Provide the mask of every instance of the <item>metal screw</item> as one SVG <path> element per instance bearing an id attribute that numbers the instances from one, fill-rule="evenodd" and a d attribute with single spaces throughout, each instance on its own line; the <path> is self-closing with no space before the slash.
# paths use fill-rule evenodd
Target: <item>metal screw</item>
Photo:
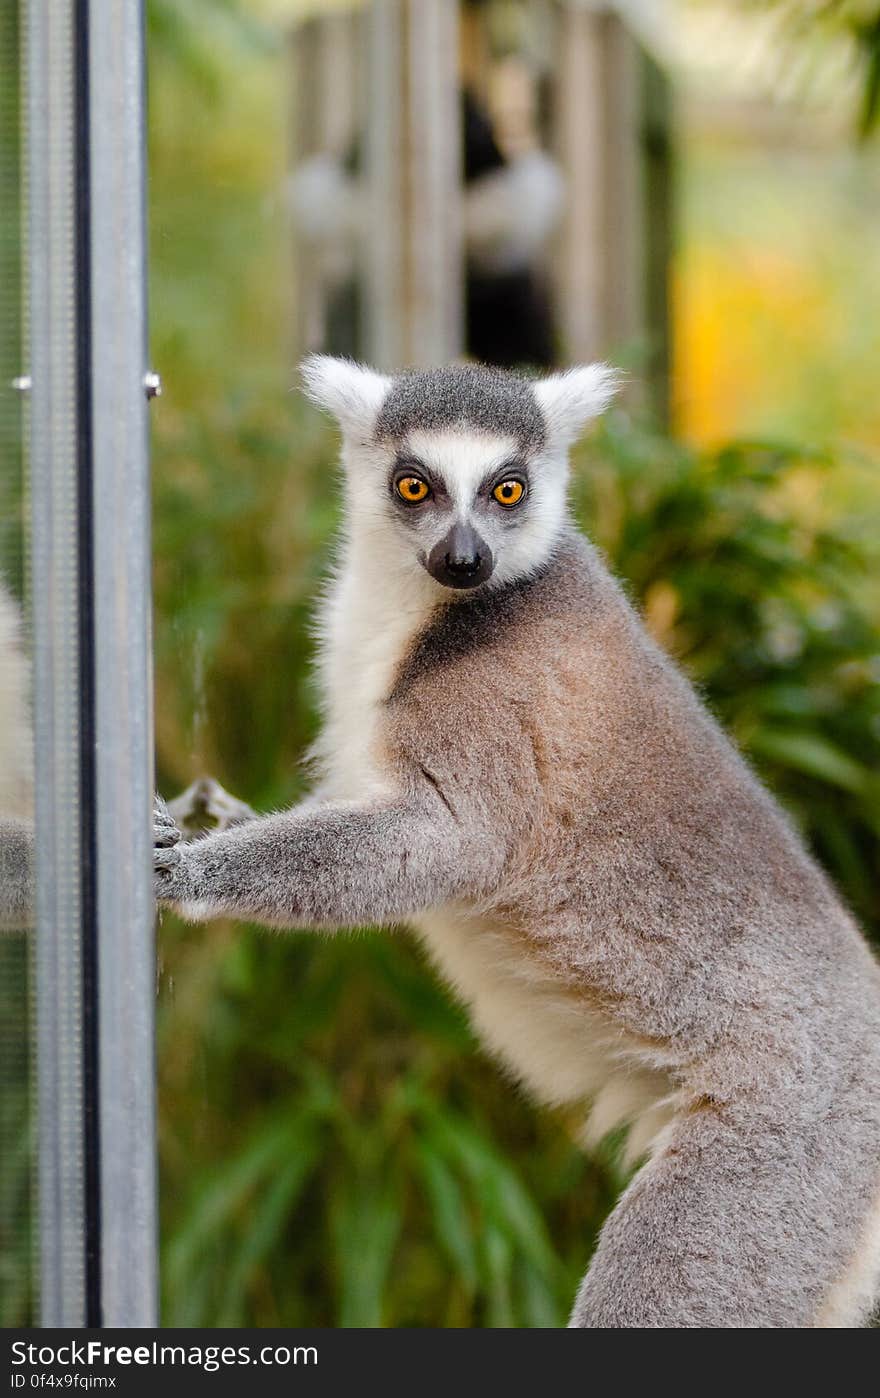
<path id="1" fill-rule="evenodd" d="M 148 371 L 144 377 L 144 387 L 147 399 L 151 400 L 162 395 L 163 387 L 160 375 L 154 371 Z"/>

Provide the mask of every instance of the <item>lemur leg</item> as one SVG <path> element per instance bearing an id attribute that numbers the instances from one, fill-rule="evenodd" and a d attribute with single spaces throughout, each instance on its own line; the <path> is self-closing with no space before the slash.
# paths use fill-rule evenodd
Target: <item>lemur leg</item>
<path id="1" fill-rule="evenodd" d="M 176 905 L 184 915 L 197 920 L 226 915 L 261 922 L 269 926 L 329 928 L 395 921 L 493 881 L 504 854 L 490 836 L 471 829 L 466 833 L 435 788 L 427 784 L 394 802 L 304 804 L 282 813 L 260 818 L 190 843 L 170 843 L 168 811 L 157 813 L 155 862 L 157 899 Z"/>
<path id="2" fill-rule="evenodd" d="M 9 817 L 0 817 L 0 930 L 22 930 L 32 925 L 34 914 L 34 834 L 31 822 Z"/>
<path id="3" fill-rule="evenodd" d="M 823 1165 L 829 1146 L 821 1131 L 807 1124 L 789 1125 L 777 1111 L 729 1122 L 714 1107 L 701 1107 L 672 1126 L 665 1144 L 635 1178 L 604 1226 L 595 1255 L 581 1286 L 569 1324 L 576 1328 L 807 1328 L 817 1324 L 829 1279 L 843 1271 L 849 1240 L 838 1216 L 840 1185 L 829 1158 L 827 1177 Z"/>

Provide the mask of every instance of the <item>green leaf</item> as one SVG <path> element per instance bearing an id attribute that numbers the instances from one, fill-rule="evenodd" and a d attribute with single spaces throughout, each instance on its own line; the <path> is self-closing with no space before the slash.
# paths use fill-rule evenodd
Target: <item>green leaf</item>
<path id="1" fill-rule="evenodd" d="M 286 1117 L 280 1121 L 273 1120 L 249 1142 L 246 1148 L 219 1171 L 211 1171 L 212 1181 L 199 1180 L 194 1187 L 192 1207 L 179 1228 L 167 1251 L 167 1270 L 172 1283 L 179 1284 L 191 1267 L 199 1263 L 201 1250 L 207 1241 L 220 1232 L 262 1178 L 290 1160 L 289 1148 L 292 1138 L 290 1120 Z"/>
<path id="2" fill-rule="evenodd" d="M 758 729 L 750 736 L 749 747 L 754 756 L 766 759 L 825 782 L 833 786 L 857 795 L 865 791 L 868 778 L 867 770 L 833 743 L 815 733 L 783 731 L 770 729 Z"/>
<path id="3" fill-rule="evenodd" d="M 495 1328 L 510 1328 L 515 1326 L 511 1289 L 512 1250 L 510 1239 L 502 1232 L 490 1225 L 483 1230 L 482 1249 L 485 1260 L 488 1284 L 488 1324 Z"/>
<path id="4" fill-rule="evenodd" d="M 458 1162 L 474 1185 L 474 1197 L 485 1217 L 491 1218 L 517 1246 L 524 1256 L 546 1276 L 552 1278 L 558 1275 L 558 1263 L 548 1238 L 541 1213 L 512 1166 L 491 1141 L 458 1116 L 432 1107 L 429 1111 L 433 1139 L 449 1160 Z"/>
<path id="5" fill-rule="evenodd" d="M 467 1207 L 458 1182 L 444 1159 L 428 1141 L 423 1141 L 415 1153 L 430 1204 L 436 1238 L 441 1247 L 447 1252 L 461 1282 L 469 1297 L 473 1295 L 477 1287 L 478 1275 L 477 1253 L 471 1230 Z"/>
<path id="6" fill-rule="evenodd" d="M 343 1327 L 373 1328 L 382 1326 L 383 1306 L 387 1277 L 396 1243 L 403 1223 L 401 1200 L 388 1173 L 370 1176 L 359 1172 L 357 1177 L 348 1180 L 344 1197 L 338 1200 L 333 1212 L 334 1249 L 338 1289 L 338 1326 Z"/>
<path id="7" fill-rule="evenodd" d="M 319 1156 L 320 1135 L 312 1122 L 303 1122 L 300 1130 L 291 1130 L 287 1144 L 291 1159 L 269 1184 L 257 1207 L 244 1226 L 242 1244 L 229 1260 L 217 1324 L 224 1326 L 239 1326 L 247 1323 L 244 1302 L 249 1280 L 256 1268 L 266 1260 L 277 1240 Z"/>
<path id="8" fill-rule="evenodd" d="M 518 1311 L 522 1316 L 524 1323 L 533 1328 L 556 1328 L 564 1324 L 574 1295 L 566 1296 L 561 1306 L 555 1290 L 549 1286 L 545 1277 L 531 1266 L 521 1265 L 516 1271 L 517 1292 L 521 1295 L 522 1304 Z"/>

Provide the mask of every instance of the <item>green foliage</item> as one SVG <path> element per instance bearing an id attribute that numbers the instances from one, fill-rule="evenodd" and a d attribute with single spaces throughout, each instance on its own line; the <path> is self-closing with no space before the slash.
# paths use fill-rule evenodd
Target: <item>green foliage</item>
<path id="1" fill-rule="evenodd" d="M 166 1321 L 177 1324 L 545 1325 L 560 1324 L 620 1180 L 612 1150 L 586 1160 L 572 1142 L 574 1123 L 528 1107 L 485 1060 L 455 1008 L 407 939 L 373 934 L 328 939 L 304 935 L 278 937 L 229 925 L 186 929 L 167 918 L 162 928 L 161 1110 Z M 575 500 L 579 515 L 625 578 L 656 634 L 678 655 L 793 815 L 869 926 L 877 927 L 876 859 L 880 834 L 880 667 L 867 542 L 834 518 L 827 501 L 847 473 L 828 457 L 773 444 L 737 444 L 705 456 L 642 431 L 623 414 L 615 416 L 577 462 Z M 178 438 L 157 443 L 157 569 L 161 772 L 169 791 L 205 765 L 258 806 L 290 800 L 303 786 L 296 764 L 315 727 L 306 619 L 321 568 L 327 564 L 334 517 L 333 442 L 294 402 L 255 401 L 232 412 L 219 406 Z"/>
<path id="2" fill-rule="evenodd" d="M 875 130 L 880 112 L 880 4 L 875 0 L 748 0 L 753 7 L 779 12 L 784 32 L 797 44 L 807 44 L 814 48 L 843 39 L 850 45 L 852 66 L 857 76 L 860 96 L 857 117 L 857 129 L 863 138 Z"/>
<path id="3" fill-rule="evenodd" d="M 184 81 L 194 84 L 208 97 L 215 98 L 219 92 L 223 69 L 223 57 L 240 59 L 240 55 L 272 49 L 278 40 L 275 31 L 249 13 L 242 0 L 148 0 L 146 8 L 147 37 L 153 62 L 164 61 L 175 68 Z"/>
<path id="4" fill-rule="evenodd" d="M 270 940 L 264 933 L 201 931 L 176 942 L 174 979 L 189 999 L 199 978 L 198 1022 L 183 1024 L 180 1003 L 165 1003 L 160 1098 L 162 1115 L 165 1300 L 168 1321 L 175 1324 L 474 1325 L 559 1323 L 613 1189 L 610 1170 L 577 1155 L 559 1124 L 542 1125 L 476 1054 L 463 1021 L 408 945 L 374 935 L 323 942 L 303 936 Z M 550 1242 L 550 1230 L 572 1234 L 564 1254 Z"/>

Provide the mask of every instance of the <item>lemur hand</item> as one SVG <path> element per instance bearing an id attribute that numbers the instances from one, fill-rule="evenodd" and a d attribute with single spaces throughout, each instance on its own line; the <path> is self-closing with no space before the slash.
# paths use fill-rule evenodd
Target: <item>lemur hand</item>
<path id="1" fill-rule="evenodd" d="M 185 852 L 179 848 L 181 833 L 177 827 L 164 800 L 157 796 L 155 800 L 153 821 L 154 843 L 154 890 L 157 900 L 175 902 L 186 899 L 188 891 L 188 881 L 185 856 Z"/>

